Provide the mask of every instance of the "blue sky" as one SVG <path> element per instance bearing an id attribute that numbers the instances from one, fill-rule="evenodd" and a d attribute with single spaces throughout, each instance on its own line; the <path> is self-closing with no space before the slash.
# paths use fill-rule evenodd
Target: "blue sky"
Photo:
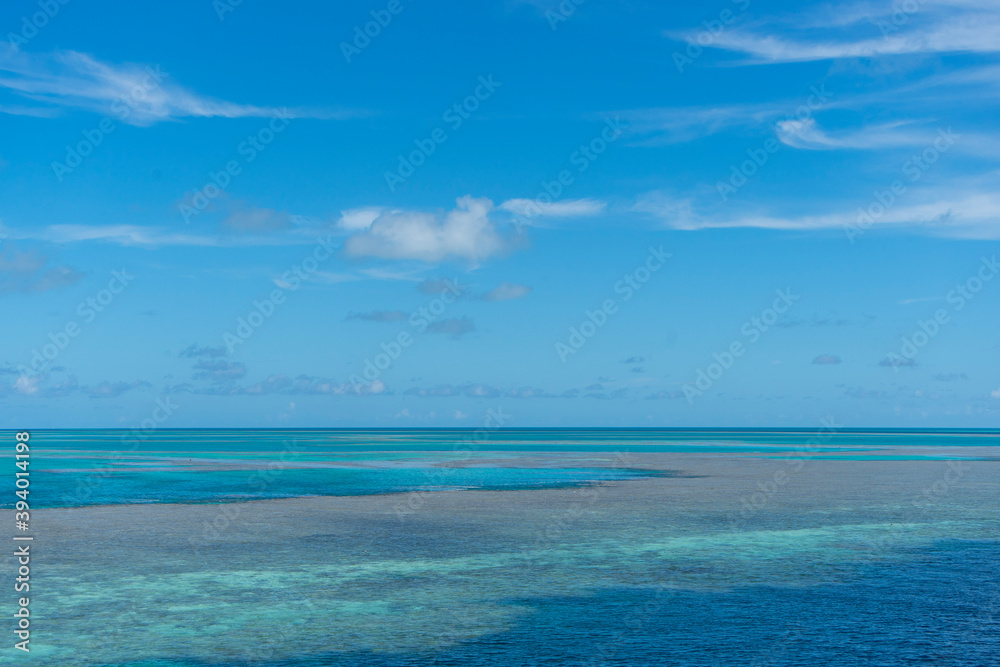
<path id="1" fill-rule="evenodd" d="M 1000 12 L 992 1 L 964 0 L 815 4 L 741 0 L 678 8 L 650 2 L 279 3 L 260 0 L 148 3 L 15 0 L 0 11 L 0 296 L 5 316 L 0 353 L 0 427 L 375 426 L 484 426 L 488 410 L 503 410 L 505 426 L 819 426 L 827 415 L 846 427 L 995 427 L 1000 425 L 1000 281 L 997 274 L 999 195 Z"/>

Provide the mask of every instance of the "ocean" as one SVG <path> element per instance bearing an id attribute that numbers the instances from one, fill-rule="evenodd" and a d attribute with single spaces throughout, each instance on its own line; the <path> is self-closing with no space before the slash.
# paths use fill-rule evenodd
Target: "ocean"
<path id="1" fill-rule="evenodd" d="M 33 431 L 31 435 L 31 652 L 5 650 L 0 664 L 174 667 L 369 665 L 1000 665 L 1000 431 L 858 431 L 830 426 L 811 431 L 531 429 L 513 430 L 263 430 Z M 11 610 L 16 563 L 2 559 Z M 14 474 L 9 474 L 3 504 L 13 516 Z"/>

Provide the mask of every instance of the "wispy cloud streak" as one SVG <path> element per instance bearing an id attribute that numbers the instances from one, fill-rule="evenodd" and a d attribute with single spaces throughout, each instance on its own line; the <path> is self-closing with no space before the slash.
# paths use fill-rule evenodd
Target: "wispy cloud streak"
<path id="1" fill-rule="evenodd" d="M 74 51 L 57 51 L 41 54 L 0 50 L 0 87 L 21 101 L 16 104 L 4 104 L 0 99 L 0 113 L 46 117 L 57 114 L 60 110 L 73 109 L 114 116 L 128 124 L 146 126 L 163 121 L 200 117 L 244 118 L 273 116 L 279 108 L 229 102 L 198 94 L 181 86 L 159 65 L 120 64 L 116 65 L 102 62 L 90 55 Z M 292 113 L 297 117 L 330 118 L 347 118 L 358 114 L 351 111 L 298 108 Z M 30 100 L 35 105 L 25 105 L 23 100 Z"/>

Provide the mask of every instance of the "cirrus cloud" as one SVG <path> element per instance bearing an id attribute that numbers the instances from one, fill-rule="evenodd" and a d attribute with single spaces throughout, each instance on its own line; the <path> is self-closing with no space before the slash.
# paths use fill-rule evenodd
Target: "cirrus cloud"
<path id="1" fill-rule="evenodd" d="M 581 217 L 597 215 L 605 210 L 607 203 L 591 199 L 580 199 L 551 202 L 535 199 L 516 198 L 502 202 L 499 208 L 515 215 L 526 217 Z"/>
<path id="2" fill-rule="evenodd" d="M 67 108 L 114 115 L 124 122 L 135 126 L 148 126 L 157 122 L 195 117 L 213 117 L 236 118 L 273 116 L 277 108 L 234 103 L 197 94 L 173 82 L 169 74 L 158 67 L 129 64 L 109 64 L 82 52 L 57 50 L 47 53 L 29 53 L 4 48 L 0 53 L 0 90 L 9 91 L 21 100 L 29 100 L 33 105 L 0 105 L 0 113 L 50 117 Z M 290 113 L 295 117 L 330 118 L 344 118 L 359 115 L 355 112 L 315 109 L 296 109 Z"/>

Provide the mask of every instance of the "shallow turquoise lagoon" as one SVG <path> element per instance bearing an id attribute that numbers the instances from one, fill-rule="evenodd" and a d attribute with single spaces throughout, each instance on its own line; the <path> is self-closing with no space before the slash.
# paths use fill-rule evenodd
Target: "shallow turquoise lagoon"
<path id="1" fill-rule="evenodd" d="M 162 431 L 123 448 L 122 432 L 51 432 L 32 434 L 32 653 L 0 651 L 0 663 L 74 667 L 397 666 L 448 665 L 634 665 L 927 666 L 993 667 L 1000 652 L 1000 460 L 995 432 L 839 433 L 818 443 L 810 432 L 526 431 L 493 433 L 482 443 L 469 431 Z M 14 575 L 10 557 L 1 563 L 8 582 Z"/>
<path id="2" fill-rule="evenodd" d="M 966 459 L 988 458 L 1000 435 L 993 431 L 812 431 L 517 429 L 499 431 L 443 429 L 411 430 L 217 430 L 157 430 L 146 433 L 133 430 L 36 431 L 32 437 L 32 469 L 36 474 L 33 490 L 36 507 L 52 507 L 161 502 L 219 502 L 314 495 L 366 495 L 430 489 L 518 489 L 572 486 L 672 473 L 666 470 L 634 469 L 615 460 L 614 455 L 682 453 L 737 456 L 834 458 L 863 460 Z M 525 458 L 552 453 L 545 465 Z M 6 495 L 2 505 L 9 508 L 11 493 Z M 972 449 L 976 452 L 962 456 L 963 449 Z"/>

